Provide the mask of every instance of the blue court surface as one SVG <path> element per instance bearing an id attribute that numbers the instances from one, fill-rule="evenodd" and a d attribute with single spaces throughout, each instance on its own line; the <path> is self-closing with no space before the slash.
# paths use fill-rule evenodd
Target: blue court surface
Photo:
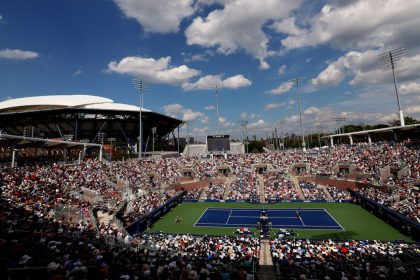
<path id="1" fill-rule="evenodd" d="M 265 209 L 268 217 L 268 221 L 272 223 L 272 228 L 303 229 L 343 230 L 343 227 L 324 209 L 300 209 L 300 219 L 296 214 L 298 209 Z M 195 224 L 195 226 L 206 227 L 204 226 L 221 227 L 249 227 L 254 228 L 259 220 L 262 209 L 239 209 L 217 208 L 207 208 L 206 210 Z"/>

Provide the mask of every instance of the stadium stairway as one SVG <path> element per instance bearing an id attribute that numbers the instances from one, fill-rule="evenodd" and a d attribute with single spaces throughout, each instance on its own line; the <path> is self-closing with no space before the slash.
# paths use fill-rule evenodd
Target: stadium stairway
<path id="1" fill-rule="evenodd" d="M 111 215 L 107 213 L 100 210 L 97 213 L 98 221 L 101 225 L 102 223 L 106 225 L 113 221 L 113 215 Z"/>
<path id="2" fill-rule="evenodd" d="M 320 186 L 320 187 L 324 192 L 326 196 L 326 197 L 328 200 L 332 200 L 333 198 L 327 189 L 326 186 Z"/>
<path id="3" fill-rule="evenodd" d="M 258 279 L 263 280 L 273 280 L 277 279 L 277 277 L 273 264 L 270 248 L 270 240 L 266 239 L 261 239 L 260 244 L 260 253 L 259 264 L 258 275 Z"/>
<path id="4" fill-rule="evenodd" d="M 206 192 L 207 194 L 207 188 L 208 190 L 209 186 L 205 186 L 202 190 L 202 192 L 199 198 L 199 200 L 204 200 L 207 198 L 206 194 L 207 196 Z"/>
<path id="5" fill-rule="evenodd" d="M 297 177 L 293 176 L 291 176 L 291 180 L 294 185 L 295 189 L 296 189 L 299 195 L 299 199 L 305 199 L 302 191 L 299 185 L 299 181 L 298 181 Z"/>
<path id="6" fill-rule="evenodd" d="M 223 196 L 224 201 L 225 200 L 227 199 L 230 192 L 232 182 L 234 181 L 234 178 L 230 177 L 227 177 L 225 180 L 225 188 Z"/>
<path id="7" fill-rule="evenodd" d="M 260 193 L 260 203 L 264 203 L 266 202 L 265 199 L 265 189 L 264 180 L 262 175 L 259 175 L 258 178 Z"/>

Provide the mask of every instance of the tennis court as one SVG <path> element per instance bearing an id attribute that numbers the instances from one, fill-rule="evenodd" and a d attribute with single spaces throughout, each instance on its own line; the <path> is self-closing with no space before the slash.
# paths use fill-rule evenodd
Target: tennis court
<path id="1" fill-rule="evenodd" d="M 326 210 L 321 208 L 313 209 L 292 209 L 265 209 L 268 217 L 268 221 L 272 223 L 272 228 L 305 229 L 318 229 L 339 230 L 343 230 L 343 228 Z M 207 208 L 195 224 L 195 226 L 200 227 L 255 227 L 260 218 L 262 209 L 245 209 L 223 208 Z M 297 214 L 298 210 L 300 213 L 299 217 Z"/>

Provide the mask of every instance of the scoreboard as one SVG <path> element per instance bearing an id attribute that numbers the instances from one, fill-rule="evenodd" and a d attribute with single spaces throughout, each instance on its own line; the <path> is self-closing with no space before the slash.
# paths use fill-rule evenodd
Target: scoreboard
<path id="1" fill-rule="evenodd" d="M 229 151 L 230 149 L 230 136 L 228 135 L 210 135 L 212 136 L 207 136 L 207 147 L 209 152 L 218 152 Z"/>

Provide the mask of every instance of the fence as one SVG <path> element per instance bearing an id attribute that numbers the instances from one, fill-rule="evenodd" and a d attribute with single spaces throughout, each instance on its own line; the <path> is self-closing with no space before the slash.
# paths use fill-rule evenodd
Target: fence
<path id="1" fill-rule="evenodd" d="M 186 193 L 186 191 L 185 191 L 180 194 L 174 197 L 169 200 L 163 205 L 155 209 L 148 214 L 138 218 L 138 220 L 133 223 L 125 228 L 130 235 L 138 234 L 142 232 L 147 229 L 149 225 L 150 225 L 168 212 L 175 206 L 182 202 L 182 199 Z"/>
<path id="2" fill-rule="evenodd" d="M 95 221 L 95 220 L 92 213 L 89 209 L 90 208 L 83 208 L 72 206 L 67 206 L 61 205 L 63 206 L 57 206 L 53 211 L 53 216 L 56 220 L 65 222 L 66 223 L 77 223 L 77 221 L 89 222 L 90 223 Z"/>
<path id="3" fill-rule="evenodd" d="M 378 203 L 373 200 L 354 191 L 349 190 L 352 196 L 356 198 L 357 202 L 364 208 L 377 216 L 394 227 L 401 231 L 405 234 L 411 236 L 413 240 L 420 241 L 420 224 L 413 221 L 399 213 L 383 205 Z"/>

